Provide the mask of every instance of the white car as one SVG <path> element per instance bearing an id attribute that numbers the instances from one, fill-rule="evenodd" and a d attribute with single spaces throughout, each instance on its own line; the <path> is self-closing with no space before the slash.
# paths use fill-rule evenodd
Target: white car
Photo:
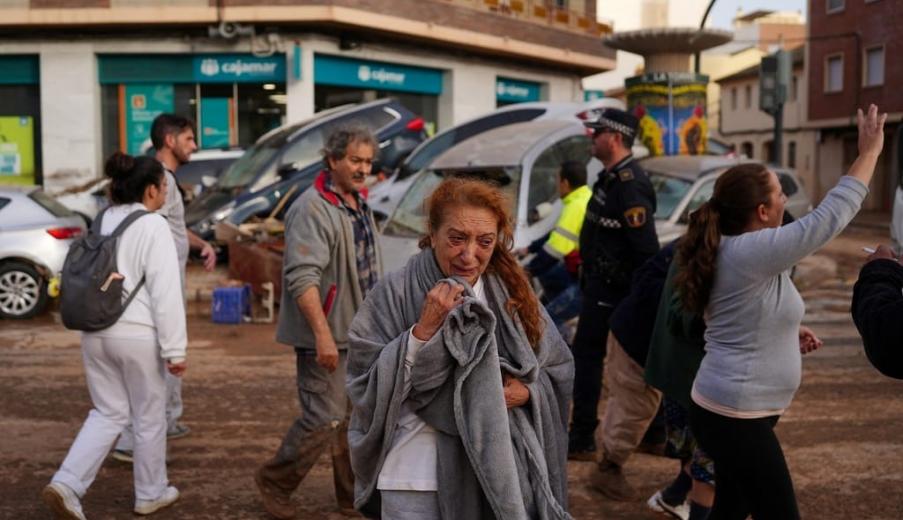
<path id="1" fill-rule="evenodd" d="M 35 186 L 27 187 L 0 187 L 0 318 L 13 319 L 26 319 L 41 313 L 47 305 L 49 298 L 47 290 L 48 281 L 60 272 L 72 240 L 85 232 L 85 225 L 82 218 L 58 203 Z"/>
<path id="2" fill-rule="evenodd" d="M 892 213 L 892 217 L 890 225 L 891 231 L 891 236 L 894 242 L 895 248 L 899 254 L 903 249 L 903 178 L 901 178 L 901 182 L 895 191 Z"/>
<path id="3" fill-rule="evenodd" d="M 389 178 L 371 188 L 368 202 L 378 221 L 382 222 L 392 213 L 411 184 L 419 173 L 430 166 L 433 161 L 447 150 L 466 140 L 499 127 L 524 122 L 557 119 L 579 122 L 595 116 L 593 112 L 608 108 L 625 109 L 624 103 L 616 99 L 606 98 L 582 103 L 564 102 L 529 102 L 506 106 L 443 131 L 418 146 L 399 166 Z"/>
<path id="4" fill-rule="evenodd" d="M 562 208 L 558 190 L 557 174 L 561 164 L 568 159 L 586 162 L 590 185 L 602 169 L 602 164 L 591 156 L 590 138 L 581 122 L 572 119 L 524 122 L 500 127 L 481 134 L 480 139 L 467 140 L 450 149 L 434 161 L 431 166 L 416 177 L 383 227 L 381 241 L 385 271 L 389 272 L 399 269 L 418 251 L 418 240 L 427 233 L 424 202 L 446 176 L 471 176 L 496 182 L 515 204 L 512 209 L 515 220 L 515 248 L 524 247 L 551 231 Z"/>

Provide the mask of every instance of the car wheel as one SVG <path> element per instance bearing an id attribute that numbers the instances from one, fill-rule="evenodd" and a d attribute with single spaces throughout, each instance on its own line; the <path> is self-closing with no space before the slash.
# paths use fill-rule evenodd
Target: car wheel
<path id="1" fill-rule="evenodd" d="M 13 319 L 28 319 L 44 311 L 48 301 L 48 297 L 46 289 L 46 281 L 35 268 L 28 264 L 20 262 L 8 262 L 0 265 L 0 318 Z"/>

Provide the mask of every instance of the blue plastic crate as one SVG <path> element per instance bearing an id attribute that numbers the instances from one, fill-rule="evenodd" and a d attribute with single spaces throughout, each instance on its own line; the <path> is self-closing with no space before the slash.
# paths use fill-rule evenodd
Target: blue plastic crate
<path id="1" fill-rule="evenodd" d="M 234 324 L 242 323 L 244 316 L 251 316 L 251 287 L 248 283 L 241 287 L 224 287 L 214 289 L 212 303 L 212 319 L 213 323 Z"/>

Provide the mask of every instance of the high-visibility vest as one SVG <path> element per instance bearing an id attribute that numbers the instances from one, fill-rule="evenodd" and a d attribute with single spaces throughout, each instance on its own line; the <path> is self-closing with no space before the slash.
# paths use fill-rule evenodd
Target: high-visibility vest
<path id="1" fill-rule="evenodd" d="M 551 232 L 549 238 L 543 247 L 545 252 L 558 259 L 563 259 L 569 254 L 578 249 L 579 239 L 588 203 L 592 196 L 592 190 L 586 185 L 582 185 L 563 198 L 563 207 L 555 228 Z"/>

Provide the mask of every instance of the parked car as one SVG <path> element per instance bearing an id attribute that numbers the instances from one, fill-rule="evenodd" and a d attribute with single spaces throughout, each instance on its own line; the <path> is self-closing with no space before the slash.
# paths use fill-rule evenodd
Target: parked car
<path id="1" fill-rule="evenodd" d="M 655 215 L 657 232 L 660 243 L 667 244 L 680 236 L 686 231 L 689 214 L 709 199 L 713 192 L 716 179 L 729 168 L 738 164 L 753 162 L 747 159 L 723 156 L 707 156 L 678 156 L 652 157 L 643 159 L 640 163 L 649 175 L 656 193 L 657 207 Z M 792 217 L 798 218 L 811 211 L 812 205 L 793 170 L 773 166 L 787 199 L 785 209 Z"/>
<path id="2" fill-rule="evenodd" d="M 318 113 L 308 120 L 284 126 L 264 135 L 237 161 L 222 175 L 217 184 L 207 190 L 186 208 L 186 223 L 194 231 L 207 240 L 212 239 L 215 225 L 233 214 L 268 216 L 282 195 L 292 186 L 298 186 L 293 192 L 293 198 L 313 182 L 315 175 L 324 168 L 320 152 L 330 132 L 343 125 L 358 123 L 370 127 L 377 139 L 380 147 L 374 170 L 391 171 L 426 138 L 423 119 L 414 114 L 392 97 L 358 105 L 339 107 Z"/>
<path id="3" fill-rule="evenodd" d="M 443 131 L 421 144 L 398 166 L 390 177 L 372 188 L 368 201 L 378 222 L 384 221 L 392 212 L 418 173 L 429 167 L 433 160 L 450 148 L 466 140 L 498 127 L 528 121 L 552 119 L 570 119 L 582 121 L 588 118 L 591 112 L 607 108 L 615 108 L 624 109 L 624 103 L 612 97 L 583 103 L 561 102 L 534 102 L 522 103 L 506 106 Z"/>
<path id="4" fill-rule="evenodd" d="M 483 133 L 479 139 L 466 140 L 445 152 L 414 180 L 383 228 L 381 240 L 384 264 L 387 272 L 401 268 L 410 257 L 418 251 L 418 239 L 427 232 L 423 202 L 446 176 L 471 176 L 494 181 L 508 195 L 514 205 L 512 209 L 515 220 L 515 247 L 524 247 L 547 233 L 553 228 L 561 208 L 557 179 L 558 168 L 566 160 L 578 160 L 586 162 L 591 179 L 597 176 L 602 167 L 601 163 L 590 155 L 591 143 L 583 124 L 575 120 L 547 120 L 518 123 L 504 126 Z"/>
<path id="5" fill-rule="evenodd" d="M 195 198 L 207 187 L 214 185 L 220 175 L 245 152 L 240 149 L 228 150 L 202 150 L 192 154 L 191 161 L 178 169 L 176 176 L 179 183 L 188 200 Z M 68 189 L 54 196 L 58 202 L 80 215 L 89 225 L 99 212 L 108 206 L 109 202 L 106 191 L 109 185 L 109 179 L 104 176 L 82 185 Z"/>
<path id="6" fill-rule="evenodd" d="M 82 218 L 47 195 L 37 187 L 0 187 L 0 318 L 15 319 L 30 318 L 44 311 L 49 299 L 47 288 L 48 281 L 60 272 L 72 240 L 86 231 Z"/>

